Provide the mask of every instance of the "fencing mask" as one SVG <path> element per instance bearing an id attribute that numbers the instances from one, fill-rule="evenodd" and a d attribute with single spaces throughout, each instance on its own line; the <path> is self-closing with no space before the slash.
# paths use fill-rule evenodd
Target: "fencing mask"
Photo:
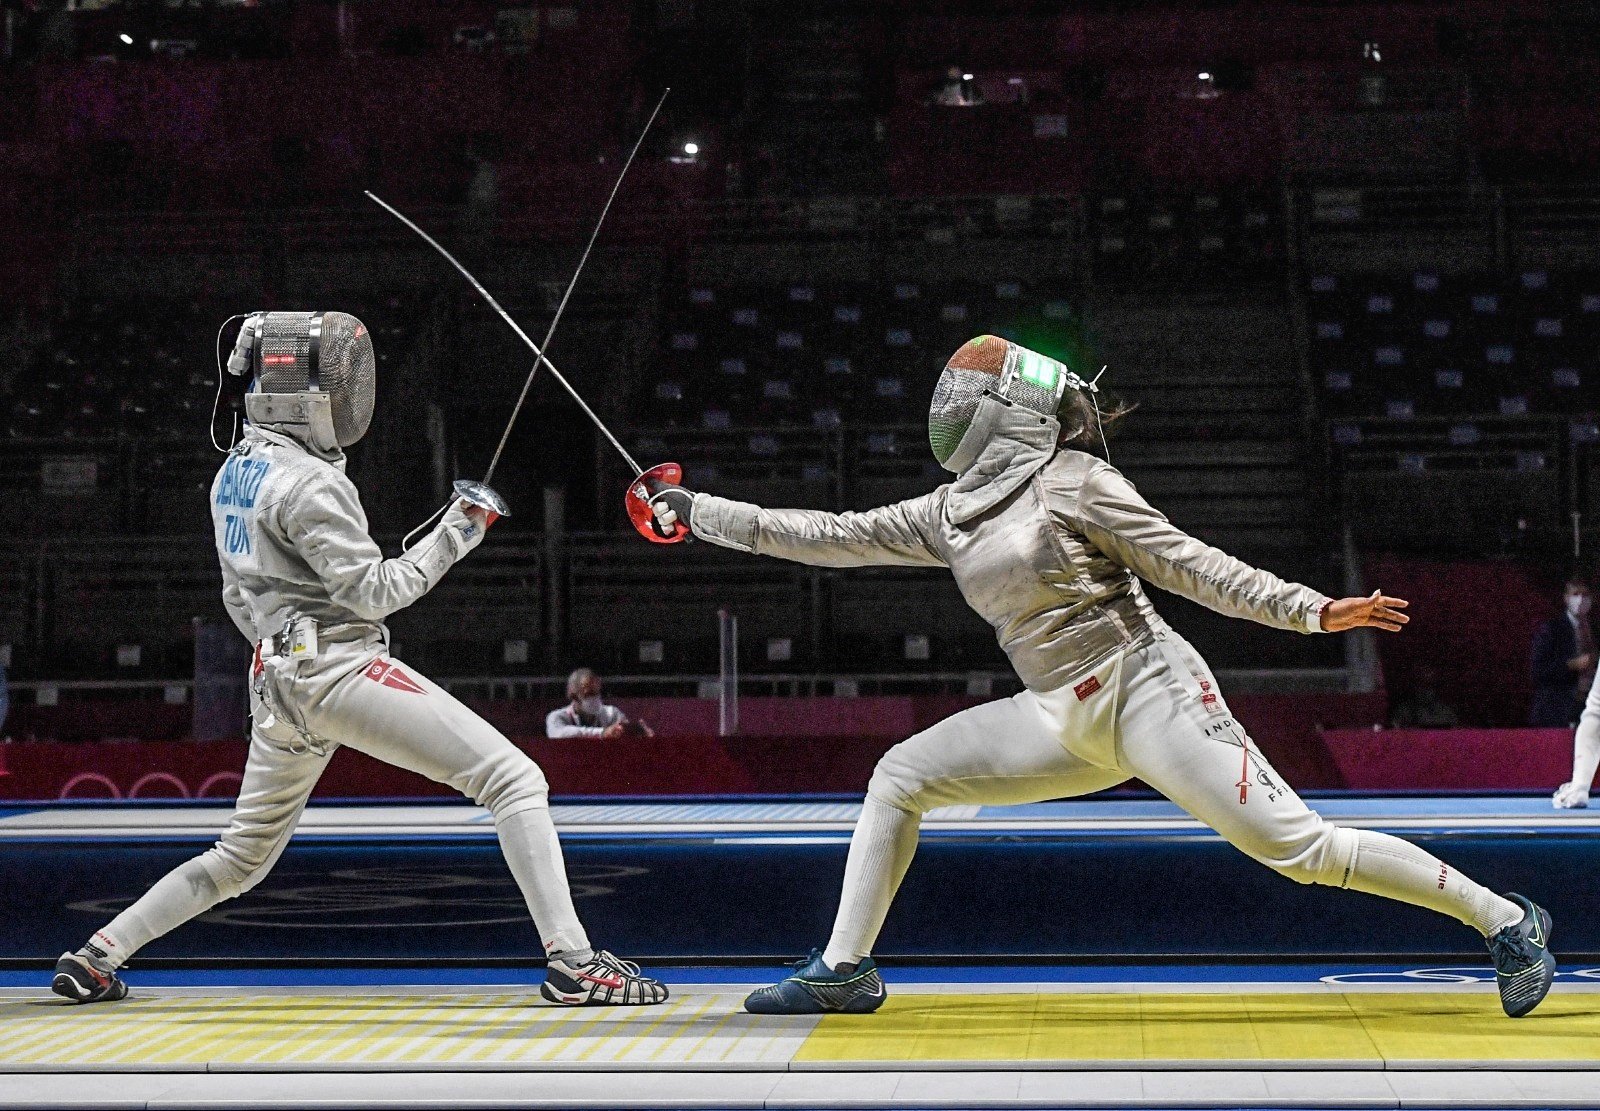
<path id="1" fill-rule="evenodd" d="M 935 457 L 945 469 L 959 475 L 969 469 L 994 436 L 1003 416 L 1009 412 L 1038 417 L 1040 424 L 1055 424 L 1058 407 L 1067 387 L 1085 388 L 1086 383 L 1061 363 L 1003 338 L 985 335 L 967 342 L 953 355 L 937 382 L 929 412 L 929 439 Z"/>
<path id="2" fill-rule="evenodd" d="M 375 358 L 371 339 L 365 326 L 356 317 L 340 312 L 271 312 L 252 315 L 245 321 L 228 367 L 235 374 L 253 373 L 255 386 L 245 400 L 246 416 L 254 422 L 305 425 L 304 437 L 309 445 L 324 451 L 351 446 L 363 436 L 371 421 L 375 399 Z"/>

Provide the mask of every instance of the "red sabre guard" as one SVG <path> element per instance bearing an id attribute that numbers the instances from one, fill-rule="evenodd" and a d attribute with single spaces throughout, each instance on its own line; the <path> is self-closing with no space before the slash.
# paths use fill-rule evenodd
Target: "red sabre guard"
<path id="1" fill-rule="evenodd" d="M 625 494 L 625 507 L 630 520 L 637 531 L 648 540 L 660 544 L 680 543 L 689 538 L 690 530 L 682 520 L 676 521 L 670 529 L 664 529 L 658 521 L 650 504 L 650 483 L 655 482 L 675 486 L 682 484 L 682 466 L 676 463 L 663 463 L 643 472 L 629 486 Z"/>

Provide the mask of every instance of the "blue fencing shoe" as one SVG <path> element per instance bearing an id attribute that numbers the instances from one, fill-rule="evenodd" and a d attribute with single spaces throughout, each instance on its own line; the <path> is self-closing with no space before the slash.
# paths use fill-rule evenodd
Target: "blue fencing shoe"
<path id="1" fill-rule="evenodd" d="M 869 1013 L 879 1008 L 886 998 L 886 990 L 872 958 L 867 957 L 856 965 L 841 964 L 838 970 L 830 969 L 824 961 L 820 950 L 813 950 L 810 957 L 795 964 L 795 973 L 775 985 L 758 989 L 746 997 L 745 1008 L 749 1013 L 764 1014 Z"/>
<path id="2" fill-rule="evenodd" d="M 1488 939 L 1488 946 L 1497 971 L 1497 980 L 1503 1008 L 1507 1015 L 1514 1018 L 1526 1015 L 1544 999 L 1552 984 L 1558 966 L 1549 948 L 1552 921 L 1549 913 L 1525 897 L 1514 893 L 1507 893 L 1505 897 L 1523 908 L 1525 913 L 1521 921 L 1502 929 Z"/>

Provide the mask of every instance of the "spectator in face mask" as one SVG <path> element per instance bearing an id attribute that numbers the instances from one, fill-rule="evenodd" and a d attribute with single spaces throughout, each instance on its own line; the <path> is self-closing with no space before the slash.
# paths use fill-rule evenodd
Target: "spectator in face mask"
<path id="1" fill-rule="evenodd" d="M 1529 725 L 1552 727 L 1571 726 L 1576 722 L 1595 674 L 1596 660 L 1596 640 L 1590 621 L 1591 595 L 1589 584 L 1583 578 L 1573 577 L 1564 585 L 1563 612 L 1542 625 L 1535 636 L 1531 656 L 1534 690 Z"/>
<path id="2" fill-rule="evenodd" d="M 571 673 L 567 682 L 568 705 L 547 715 L 546 734 L 550 739 L 585 738 L 615 740 L 627 734 L 654 736 L 653 732 L 645 722 L 629 720 L 617 707 L 605 704 L 602 699 L 602 685 L 599 676 L 592 669 L 580 668 Z"/>

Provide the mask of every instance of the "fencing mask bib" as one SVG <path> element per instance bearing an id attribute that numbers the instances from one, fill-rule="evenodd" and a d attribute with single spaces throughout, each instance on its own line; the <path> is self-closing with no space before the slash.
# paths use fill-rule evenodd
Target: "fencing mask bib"
<path id="1" fill-rule="evenodd" d="M 367 432 L 375 404 L 375 357 L 368 329 L 355 317 L 341 312 L 268 312 L 247 318 L 228 368 L 236 374 L 253 373 L 255 386 L 245 400 L 247 417 L 256 423 L 303 425 L 306 443 L 324 451 L 351 446 Z"/>
<path id="2" fill-rule="evenodd" d="M 1080 380 L 1062 363 L 996 336 L 980 336 L 963 345 L 951 358 L 937 382 L 929 412 L 929 441 L 936 459 L 947 470 L 958 475 L 968 470 L 992 441 L 1005 417 L 1032 416 L 1042 424 L 1057 425 L 1057 410 L 1066 389 Z"/>

